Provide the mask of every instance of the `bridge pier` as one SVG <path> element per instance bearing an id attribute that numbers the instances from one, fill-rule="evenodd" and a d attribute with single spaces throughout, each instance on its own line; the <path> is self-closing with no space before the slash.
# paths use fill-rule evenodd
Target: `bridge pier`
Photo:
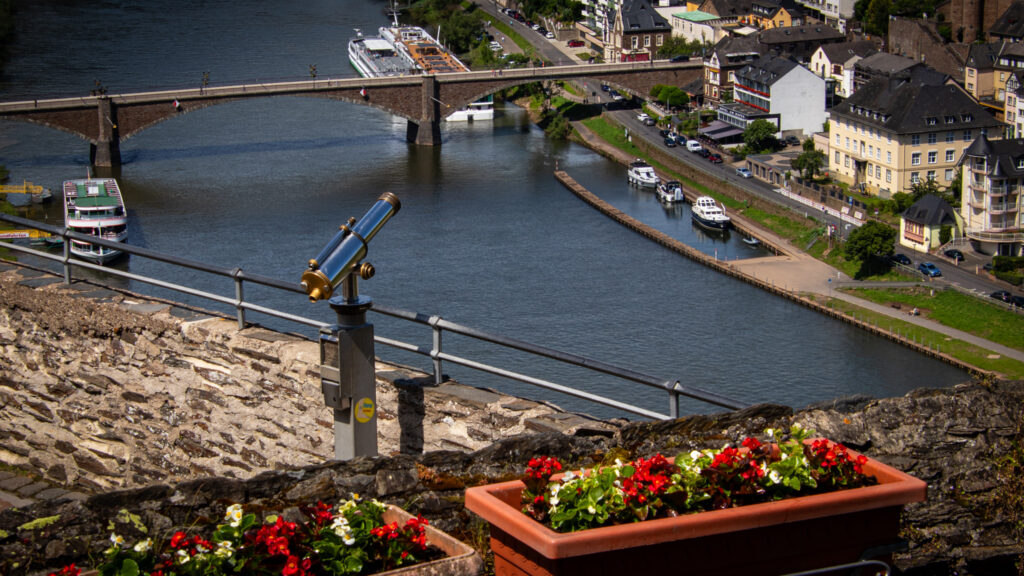
<path id="1" fill-rule="evenodd" d="M 408 121 L 407 128 L 407 141 L 424 146 L 436 146 L 441 144 L 440 127 L 441 116 L 440 112 L 439 87 L 434 76 L 425 76 L 422 81 L 421 102 L 421 116 L 419 122 Z"/>
<path id="2" fill-rule="evenodd" d="M 90 163 L 95 166 L 102 167 L 112 167 L 121 165 L 121 159 L 119 145 L 119 134 L 117 126 L 117 117 L 116 108 L 109 97 L 98 98 L 97 104 L 99 128 L 97 141 L 90 144 Z"/>

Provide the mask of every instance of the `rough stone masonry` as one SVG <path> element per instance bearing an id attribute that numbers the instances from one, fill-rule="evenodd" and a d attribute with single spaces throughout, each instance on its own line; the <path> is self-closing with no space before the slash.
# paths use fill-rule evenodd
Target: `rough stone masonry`
<path id="1" fill-rule="evenodd" d="M 232 322 L 84 285 L 65 286 L 10 268 L 0 271 L 0 461 L 60 483 L 91 488 L 91 497 L 58 499 L 0 511 L 0 574 L 45 574 L 69 562 L 85 563 L 106 547 L 109 526 L 125 508 L 158 534 L 221 516 L 227 502 L 294 515 L 296 506 L 318 500 L 333 501 L 355 492 L 423 513 L 437 526 L 487 552 L 486 527 L 461 505 L 466 486 L 518 477 L 530 456 L 550 453 L 576 468 L 617 458 L 686 452 L 797 423 L 929 482 L 928 500 L 905 508 L 903 534 L 909 549 L 896 556 L 896 568 L 907 575 L 1019 574 L 1024 568 L 1024 382 L 973 382 L 946 389 L 922 389 L 894 399 L 847 398 L 798 410 L 767 404 L 732 413 L 691 416 L 665 422 L 599 423 L 536 403 L 464 386 L 428 387 L 410 371 L 380 364 L 382 457 L 328 462 L 330 426 L 318 392 L 313 343 L 255 328 L 238 332 Z"/>

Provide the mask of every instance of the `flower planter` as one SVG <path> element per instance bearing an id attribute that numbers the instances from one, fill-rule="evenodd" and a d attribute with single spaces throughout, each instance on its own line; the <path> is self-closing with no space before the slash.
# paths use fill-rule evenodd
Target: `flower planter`
<path id="1" fill-rule="evenodd" d="M 866 551 L 897 543 L 902 505 L 926 499 L 926 483 L 869 458 L 863 472 L 878 479 L 877 485 L 726 509 L 568 533 L 556 533 L 519 511 L 523 481 L 513 481 L 466 489 L 465 506 L 490 523 L 496 575 L 548 574 L 553 575 L 613 573 L 654 574 L 664 570 L 674 574 L 757 575 L 783 574 L 859 561 Z M 868 557 L 885 560 L 885 551 Z"/>
<path id="2" fill-rule="evenodd" d="M 440 530 L 428 524 L 426 528 L 427 543 L 445 552 L 446 557 L 431 561 L 403 567 L 377 574 L 381 576 L 430 576 L 434 575 L 455 576 L 475 576 L 481 574 L 483 569 L 483 561 L 479 554 L 468 545 Z M 389 505 L 383 516 L 384 521 L 388 523 L 397 521 L 401 525 L 405 524 L 412 516 L 401 508 Z"/>
<path id="3" fill-rule="evenodd" d="M 443 551 L 446 557 L 398 568 L 383 572 L 377 572 L 373 576 L 477 576 L 483 572 L 483 560 L 473 548 L 442 531 L 428 525 L 425 530 L 427 543 Z M 403 526 L 413 516 L 402 509 L 389 504 L 383 514 L 383 521 L 387 523 L 396 522 Z M 98 576 L 99 572 L 95 570 L 82 571 L 81 576 Z"/>

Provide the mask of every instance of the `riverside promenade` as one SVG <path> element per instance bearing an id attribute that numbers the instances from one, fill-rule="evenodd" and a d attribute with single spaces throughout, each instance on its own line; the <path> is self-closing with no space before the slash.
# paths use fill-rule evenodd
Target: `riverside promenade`
<path id="1" fill-rule="evenodd" d="M 808 295 L 837 299 L 880 314 L 912 324 L 979 347 L 1001 356 L 1024 362 L 1024 351 L 1011 348 L 944 325 L 922 316 L 912 316 L 902 310 L 878 304 L 843 291 L 842 289 L 871 285 L 850 278 L 831 266 L 794 247 L 789 241 L 758 225 L 740 214 L 732 213 L 733 224 L 740 230 L 756 237 L 777 253 L 773 256 L 725 262 L 714 259 L 688 247 L 669 246 L 666 240 L 661 243 L 685 255 L 731 275 L 751 280 L 755 284 L 773 291 L 805 305 L 886 336 L 893 340 L 974 372 L 979 372 L 976 368 L 908 340 L 879 327 L 856 321 L 803 296 Z M 580 122 L 572 122 L 583 143 L 604 156 L 626 165 L 635 158 L 631 155 L 609 144 Z M 611 217 L 653 239 L 665 235 L 637 222 L 628 224 L 621 213 L 613 215 L 614 209 L 597 207 Z M 572 189 L 565 179 L 571 180 L 571 174 L 556 172 L 556 176 Z M 664 179 L 666 174 L 658 174 Z"/>

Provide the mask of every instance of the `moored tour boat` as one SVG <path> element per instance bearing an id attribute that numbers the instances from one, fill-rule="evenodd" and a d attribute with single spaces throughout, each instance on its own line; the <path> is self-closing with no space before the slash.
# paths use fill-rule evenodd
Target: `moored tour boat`
<path id="1" fill-rule="evenodd" d="M 670 180 L 658 185 L 656 192 L 658 199 L 666 204 L 670 204 L 683 201 L 685 199 L 680 181 Z"/>
<path id="2" fill-rule="evenodd" d="M 700 196 L 694 202 L 691 208 L 692 217 L 695 222 L 705 228 L 717 231 L 725 230 L 729 225 L 731 220 L 726 214 L 724 208 L 719 205 L 714 199 L 708 196 Z"/>
<path id="3" fill-rule="evenodd" d="M 63 185 L 65 226 L 71 231 L 94 236 L 116 242 L 124 242 L 127 236 L 127 218 L 124 203 L 116 180 L 112 178 L 89 178 L 65 181 Z M 124 253 L 120 250 L 77 240 L 71 240 L 70 251 L 73 255 L 100 263 L 105 263 Z"/>
<path id="4" fill-rule="evenodd" d="M 627 176 L 629 183 L 635 185 L 643 187 L 657 187 L 659 183 L 659 179 L 652 167 L 644 161 L 639 158 L 630 163 L 627 172 Z"/>

